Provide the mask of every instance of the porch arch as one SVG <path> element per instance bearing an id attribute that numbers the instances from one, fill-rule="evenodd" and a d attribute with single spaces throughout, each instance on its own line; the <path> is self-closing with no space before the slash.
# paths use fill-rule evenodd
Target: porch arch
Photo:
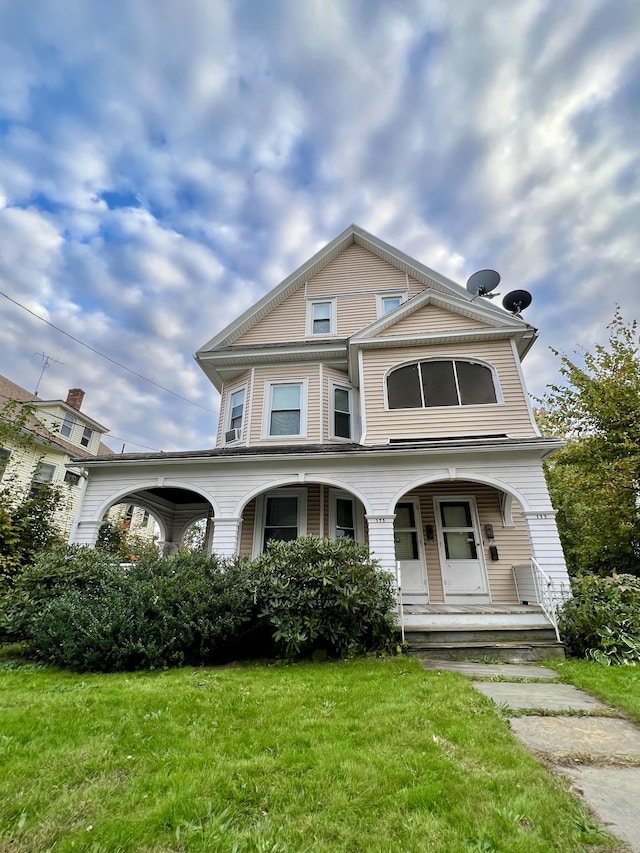
<path id="1" fill-rule="evenodd" d="M 493 487 L 505 493 L 518 502 L 525 513 L 531 511 L 530 504 L 523 494 L 509 484 L 490 476 L 474 474 L 457 468 L 454 477 L 443 477 L 441 473 L 434 474 L 418 478 L 402 486 L 392 497 L 387 510 L 387 514 L 393 514 L 397 503 L 404 495 L 421 486 L 439 483 L 450 483 L 458 481 L 465 481 L 472 482 Z"/>
<path id="2" fill-rule="evenodd" d="M 115 504 L 122 502 L 124 498 L 134 495 L 139 496 L 141 492 L 162 489 L 178 489 L 193 493 L 202 498 L 213 507 L 214 515 L 220 514 L 215 498 L 208 492 L 200 487 L 188 482 L 172 480 L 168 482 L 156 478 L 138 483 L 134 488 L 130 486 L 119 489 L 113 493 L 101 503 L 91 520 L 98 523 L 107 511 Z"/>
<path id="3" fill-rule="evenodd" d="M 352 484 L 333 477 L 318 475 L 314 473 L 301 479 L 300 476 L 281 477 L 255 488 L 245 495 L 237 505 L 234 514 L 237 518 L 241 517 L 248 504 L 258 496 L 281 487 L 300 487 L 314 484 L 325 485 L 351 494 L 362 503 L 366 515 L 373 511 L 368 496 Z"/>

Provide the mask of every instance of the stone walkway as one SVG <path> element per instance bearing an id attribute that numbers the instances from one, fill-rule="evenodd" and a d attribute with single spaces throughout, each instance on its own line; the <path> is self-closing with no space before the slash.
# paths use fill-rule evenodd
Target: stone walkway
<path id="1" fill-rule="evenodd" d="M 423 660 L 425 668 L 457 672 L 471 678 L 473 686 L 500 707 L 520 714 L 509 718 L 511 730 L 533 753 L 551 763 L 556 772 L 566 775 L 571 779 L 573 792 L 581 796 L 606 829 L 626 843 L 634 853 L 640 853 L 640 732 L 635 726 L 615 715 L 614 711 L 583 691 L 559 682 L 554 671 L 538 665 L 489 664 Z M 483 680 L 497 677 L 509 680 L 493 681 Z"/>

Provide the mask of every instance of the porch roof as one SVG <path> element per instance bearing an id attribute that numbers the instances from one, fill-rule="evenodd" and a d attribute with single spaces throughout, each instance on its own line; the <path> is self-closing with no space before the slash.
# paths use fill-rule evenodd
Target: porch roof
<path id="1" fill-rule="evenodd" d="M 290 458 L 324 455 L 328 456 L 363 455 L 399 455 L 409 453 L 426 455 L 447 453 L 523 450 L 534 450 L 543 458 L 564 446 L 562 439 L 538 437 L 525 437 L 511 438 L 505 435 L 495 436 L 484 436 L 395 440 L 387 444 L 369 445 L 350 443 L 283 445 L 261 445 L 147 453 L 111 454 L 88 458 L 76 457 L 75 462 L 87 467 L 103 467 L 113 465 L 167 462 L 202 462 L 217 459 L 221 460 L 267 458 L 286 456 Z"/>

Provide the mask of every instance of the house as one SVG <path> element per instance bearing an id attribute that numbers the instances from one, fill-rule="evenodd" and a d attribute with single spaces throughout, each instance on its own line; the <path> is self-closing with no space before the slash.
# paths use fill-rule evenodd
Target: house
<path id="1" fill-rule="evenodd" d="M 0 436 L 0 488 L 9 488 L 20 496 L 44 483 L 61 488 L 62 500 L 55 516 L 55 522 L 64 536 L 68 538 L 79 504 L 84 482 L 81 458 L 113 452 L 100 441 L 108 429 L 81 411 L 85 391 L 78 388 L 70 389 L 65 400 L 43 400 L 22 388 L 4 376 L 0 376 L 0 409 L 8 419 L 17 419 L 24 406 L 28 407 L 23 430 L 26 440 L 22 442 L 3 432 Z M 13 404 L 18 404 L 10 410 L 4 408 Z M 77 461 L 70 465 L 72 459 Z"/>
<path id="2" fill-rule="evenodd" d="M 352 225 L 196 352 L 196 360 L 222 398 L 216 448 L 201 451 L 114 455 L 84 461 L 89 477 L 73 541 L 93 544 L 103 515 L 115 502 L 134 501 L 157 517 L 165 553 L 177 549 L 184 531 L 196 520 L 208 518 L 210 548 L 221 555 L 258 555 L 270 539 L 291 539 L 306 534 L 333 537 L 347 536 L 365 542 L 383 569 L 400 577 L 406 629 L 435 628 L 546 626 L 568 577 L 542 468 L 544 458 L 562 445 L 560 441 L 540 436 L 524 384 L 521 362 L 536 339 L 536 330 L 522 319 L 483 299 L 356 226 Z"/>

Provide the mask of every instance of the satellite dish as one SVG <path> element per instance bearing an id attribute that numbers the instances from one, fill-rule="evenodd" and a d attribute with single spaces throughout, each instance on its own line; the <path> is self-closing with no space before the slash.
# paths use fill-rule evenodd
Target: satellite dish
<path id="1" fill-rule="evenodd" d="M 519 316 L 522 310 L 526 309 L 532 303 L 532 296 L 528 291 L 522 290 L 515 290 L 508 293 L 504 298 L 502 303 L 504 308 L 516 316 Z"/>
<path id="2" fill-rule="evenodd" d="M 498 285 L 500 281 L 500 274 L 494 270 L 487 269 L 478 271 L 471 275 L 466 285 L 467 289 L 474 297 L 481 296 L 486 296 L 492 299 L 494 294 L 489 295 Z"/>

